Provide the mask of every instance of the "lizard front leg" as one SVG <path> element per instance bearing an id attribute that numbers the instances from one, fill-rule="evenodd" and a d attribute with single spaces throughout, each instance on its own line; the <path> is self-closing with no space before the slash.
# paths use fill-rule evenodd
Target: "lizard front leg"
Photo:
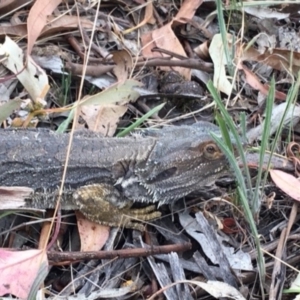
<path id="1" fill-rule="evenodd" d="M 160 217 L 161 213 L 155 210 L 155 206 L 153 205 L 139 209 L 131 209 L 132 202 L 129 201 L 123 198 L 119 192 L 114 186 L 107 184 L 91 184 L 93 185 L 88 185 L 78 188 L 73 194 L 73 201 L 79 208 L 79 209 L 86 218 L 94 222 L 104 225 L 116 227 L 124 227 L 144 231 L 145 229 L 143 225 L 133 221 L 135 220 L 148 221 Z"/>

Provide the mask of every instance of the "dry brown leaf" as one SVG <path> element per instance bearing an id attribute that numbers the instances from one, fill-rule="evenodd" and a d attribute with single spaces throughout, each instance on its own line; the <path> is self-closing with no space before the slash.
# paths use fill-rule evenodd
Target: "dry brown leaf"
<path id="1" fill-rule="evenodd" d="M 142 36 L 143 49 L 143 53 L 144 57 L 151 58 L 157 57 L 166 56 L 166 55 L 159 53 L 150 51 L 152 48 L 157 47 L 173 52 L 182 56 L 186 57 L 186 54 L 179 40 L 178 40 L 171 27 L 172 23 L 168 23 L 168 24 L 160 28 L 153 31 Z M 191 70 L 187 68 L 177 67 L 173 67 L 171 68 L 181 74 L 186 80 L 190 80 L 191 74 Z M 163 67 L 160 69 L 166 70 L 170 70 L 170 67 Z"/>
<path id="2" fill-rule="evenodd" d="M 202 4 L 203 0 L 185 0 L 182 5 L 174 20 L 164 26 L 153 31 L 143 34 L 141 38 L 143 47 L 143 56 L 149 58 L 161 57 L 166 55 L 156 52 L 152 52 L 152 49 L 155 47 L 161 48 L 168 51 L 173 52 L 182 56 L 186 57 L 186 54 L 179 40 L 178 40 L 171 27 L 179 23 L 182 24 L 187 22 L 180 18 L 191 19 L 195 13 L 197 8 Z M 185 80 L 190 80 L 191 76 L 191 70 L 188 68 L 176 67 L 170 68 L 180 73 Z M 169 71 L 170 67 L 161 67 L 161 69 Z"/>
<path id="3" fill-rule="evenodd" d="M 25 199 L 29 197 L 30 195 L 34 193 L 34 191 L 32 188 L 24 187 L 10 187 L 0 186 L 0 210 L 11 209 L 15 209 L 25 205 Z"/>
<path id="4" fill-rule="evenodd" d="M 81 251 L 98 251 L 102 249 L 102 248 L 105 244 L 109 236 L 110 228 L 110 227 L 102 225 L 92 222 L 88 220 L 78 211 L 76 211 L 77 222 L 78 226 L 78 231 L 80 236 L 81 246 Z"/>
<path id="5" fill-rule="evenodd" d="M 208 60 L 209 56 L 210 58 L 209 51 L 209 45 L 208 41 L 206 41 L 202 43 L 198 46 L 193 49 L 196 55 L 197 53 L 198 57 L 204 60 Z"/>
<path id="6" fill-rule="evenodd" d="M 101 133 L 105 136 L 113 136 L 115 133 L 120 118 L 124 115 L 127 110 L 127 106 L 115 105 L 88 105 L 82 106 L 78 109 L 80 118 L 84 119 L 88 126 L 90 130 Z"/>
<path id="7" fill-rule="evenodd" d="M 272 49 L 269 51 L 267 51 L 257 57 L 257 61 L 268 65 L 275 69 L 282 71 L 290 71 L 294 74 L 297 74 L 300 69 L 300 53 L 298 52 L 294 52 L 289 50 L 281 49 Z"/>
<path id="8" fill-rule="evenodd" d="M 84 97 L 81 101 L 79 105 L 78 112 L 79 116 L 85 120 L 89 126 L 91 130 L 94 130 L 98 132 L 102 132 L 105 136 L 109 135 L 109 136 L 113 135 L 116 129 L 117 123 L 120 117 L 125 113 L 127 109 L 125 105 L 131 101 L 135 101 L 139 97 L 139 93 L 134 89 L 142 84 L 134 80 L 130 79 L 121 84 L 115 84 L 103 91 L 97 94 L 89 96 Z M 76 124 L 77 129 L 80 128 L 80 124 Z M 118 103 L 119 105 L 115 106 L 111 104 Z"/>
<path id="9" fill-rule="evenodd" d="M 141 37 L 141 41 L 143 46 L 142 50 L 143 54 L 143 56 L 148 58 L 157 57 L 162 57 L 162 54 L 157 52 L 158 53 L 154 53 L 150 50 L 155 47 L 155 44 L 152 38 L 152 32 L 145 32 Z"/>
<path id="10" fill-rule="evenodd" d="M 16 10 L 18 10 L 18 8 L 21 8 L 24 4 L 28 3 L 28 0 L 7 0 L 3 1 L 4 0 L 0 1 L 0 15 L 2 16 L 7 13 L 10 13 Z"/>
<path id="11" fill-rule="evenodd" d="M 255 89 L 260 91 L 262 94 L 267 96 L 269 92 L 270 86 L 266 84 L 262 84 L 257 76 L 244 65 L 241 62 L 238 66 L 239 69 L 244 71 L 244 72 L 246 76 L 246 80 L 249 85 Z M 275 91 L 275 98 L 281 100 L 286 100 L 286 94 L 283 93 L 276 90 Z"/>
<path id="12" fill-rule="evenodd" d="M 113 56 L 113 60 L 116 65 L 114 68 L 114 73 L 118 80 L 118 83 L 124 83 L 126 79 L 128 79 L 130 73 L 132 69 L 133 61 L 132 63 L 132 58 L 130 54 L 127 50 L 123 49 L 123 50 L 112 51 L 111 53 Z"/>
<path id="13" fill-rule="evenodd" d="M 77 16 L 73 16 L 65 15 L 58 18 L 51 16 L 47 17 L 48 24 L 44 27 L 42 31 L 41 36 L 47 36 L 55 34 L 59 32 L 62 32 L 79 27 L 79 23 L 77 22 L 80 22 L 80 26 L 84 28 L 89 29 L 93 28 L 93 24 L 90 20 L 81 17 L 79 20 Z"/>
<path id="14" fill-rule="evenodd" d="M 177 14 L 176 15 L 174 22 L 174 24 L 176 23 L 185 24 L 186 22 L 180 18 L 188 19 L 192 19 L 194 16 L 196 11 L 200 6 L 203 2 L 203 0 L 185 0 L 182 4 Z"/>
<path id="15" fill-rule="evenodd" d="M 236 44 L 240 52 L 240 59 L 244 61 L 247 60 L 256 61 L 269 66 L 277 70 L 282 71 L 289 71 L 293 73 L 293 74 L 297 74 L 300 69 L 300 53 L 289 50 L 276 48 L 272 49 L 267 49 L 264 53 L 260 53 L 258 50 L 253 47 L 248 47 L 247 50 L 244 50 L 245 46 L 241 44 Z"/>
<path id="16" fill-rule="evenodd" d="M 145 12 L 144 19 L 139 24 L 132 28 L 130 28 L 124 31 L 123 32 L 124 35 L 129 33 L 141 27 L 149 22 L 153 19 L 153 5 L 152 1 L 149 0 L 145 8 Z"/>
<path id="17" fill-rule="evenodd" d="M 78 28 L 79 27 L 78 20 L 78 16 L 73 16 L 65 15 L 58 18 L 51 16 L 47 16 L 47 24 L 43 28 L 39 36 L 42 37 L 48 36 L 67 31 Z M 0 28 L 0 37 L 4 37 L 5 35 L 22 37 L 27 35 L 27 23 L 19 23 L 21 24 L 16 24 L 4 26 L 2 25 Z M 93 23 L 89 20 L 81 17 L 80 20 L 80 24 L 83 28 L 90 29 L 93 27 Z M 17 19 L 17 16 L 14 17 Z"/>
<path id="18" fill-rule="evenodd" d="M 22 37 L 26 35 L 27 33 L 27 27 L 25 23 L 24 24 L 14 25 L 3 26 L 3 23 L 0 27 L 0 37 L 3 38 L 7 35 L 12 36 Z"/>
<path id="19" fill-rule="evenodd" d="M 61 2 L 61 0 L 50 0 L 46 1 L 42 0 L 36 0 L 33 5 L 29 13 L 27 21 L 28 41 L 27 55 L 30 55 L 33 47 L 36 41 L 43 29 L 46 24 L 48 15 L 51 15 L 54 10 Z"/>
<path id="20" fill-rule="evenodd" d="M 300 201 L 300 183 L 298 179 L 292 175 L 289 174 L 279 170 L 270 170 L 270 174 L 272 179 L 276 185 L 277 186 L 288 195 L 295 200 Z"/>

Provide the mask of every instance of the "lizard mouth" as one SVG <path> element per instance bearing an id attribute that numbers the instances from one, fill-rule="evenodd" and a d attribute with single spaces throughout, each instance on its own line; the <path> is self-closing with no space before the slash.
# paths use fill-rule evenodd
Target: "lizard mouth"
<path id="1" fill-rule="evenodd" d="M 157 182 L 160 182 L 171 177 L 176 173 L 177 169 L 176 167 L 173 167 L 163 171 L 154 177 L 154 178 L 147 180 L 148 185 L 149 184 Z"/>

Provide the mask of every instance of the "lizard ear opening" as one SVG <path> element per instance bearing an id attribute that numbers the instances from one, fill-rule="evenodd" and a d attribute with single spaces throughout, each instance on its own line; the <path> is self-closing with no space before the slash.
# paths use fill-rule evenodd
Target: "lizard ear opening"
<path id="1" fill-rule="evenodd" d="M 173 167 L 169 169 L 163 171 L 157 175 L 152 179 L 148 181 L 148 183 L 152 183 L 162 181 L 171 177 L 176 173 L 177 169 L 176 167 Z"/>

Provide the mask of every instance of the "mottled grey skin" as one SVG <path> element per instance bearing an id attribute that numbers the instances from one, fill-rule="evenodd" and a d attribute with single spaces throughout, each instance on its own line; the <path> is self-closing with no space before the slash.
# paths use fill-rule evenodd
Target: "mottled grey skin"
<path id="1" fill-rule="evenodd" d="M 220 176 L 224 174 L 228 164 L 223 154 L 212 140 L 210 132 L 220 133 L 218 127 L 210 123 L 204 122 L 199 122 L 189 126 L 172 126 L 157 130 L 151 129 L 143 131 L 141 134 L 124 138 L 104 138 L 94 133 L 78 133 L 74 135 L 65 183 L 65 187 L 72 190 L 85 185 L 102 183 L 115 185 L 123 198 L 136 202 L 153 202 L 170 203 L 190 193 L 195 192 L 212 183 Z M 53 191 L 60 185 L 70 134 L 60 134 L 47 130 L 13 130 L 0 130 L 0 186 L 27 186 L 39 191 Z"/>
<path id="2" fill-rule="evenodd" d="M 214 132 L 220 135 L 218 127 L 206 122 L 200 122 L 193 125 L 176 127 L 172 126 L 157 130 L 152 129 L 146 130 L 137 135 L 124 138 L 104 138 L 92 132 L 80 132 L 74 134 L 65 183 L 65 189 L 62 199 L 62 208 L 69 203 L 85 212 L 86 216 L 93 220 L 98 219 L 102 216 L 98 212 L 96 217 L 91 217 L 97 205 L 103 205 L 103 200 L 108 202 L 115 207 L 124 208 L 128 202 L 169 203 L 178 199 L 192 192 L 200 191 L 226 173 L 228 164 L 223 154 L 212 139 L 209 132 Z M 46 130 L 9 129 L 0 131 L 0 186 L 25 186 L 34 189 L 35 193 L 32 198 L 36 208 L 49 208 L 54 206 L 57 193 L 57 189 L 60 185 L 70 136 L 69 134 L 58 134 L 52 131 Z M 91 194 L 100 189 L 101 199 L 96 201 L 83 195 Z M 91 185 L 90 193 L 88 188 L 84 188 L 84 194 L 81 188 Z"/>

